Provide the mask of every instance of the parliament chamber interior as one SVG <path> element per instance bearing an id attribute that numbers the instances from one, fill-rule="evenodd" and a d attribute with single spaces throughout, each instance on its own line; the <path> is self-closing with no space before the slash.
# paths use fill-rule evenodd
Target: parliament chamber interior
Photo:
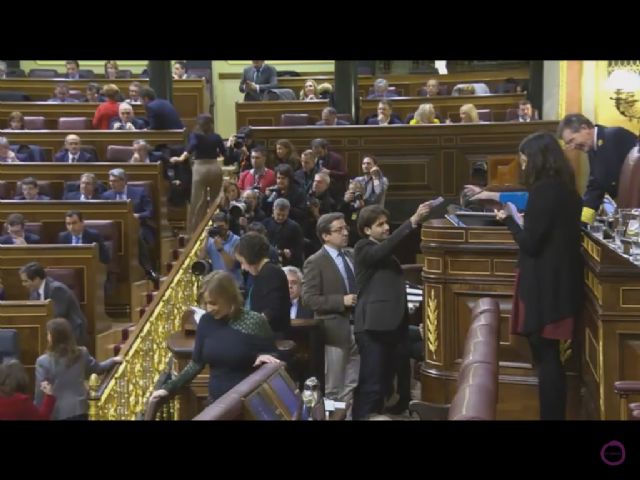
<path id="1" fill-rule="evenodd" d="M 0 61 L 0 407 L 0 419 L 26 418 L 109 420 L 631 420 L 640 418 L 640 172 L 635 95 L 640 93 L 640 61 L 96 61 L 5 61 Z M 27 398 L 34 417 L 15 417 L 15 397 Z M 580 207 L 541 198 L 562 198 L 562 188 L 574 193 Z M 79 354 L 63 369 L 52 360 L 71 351 Z M 550 194 L 540 194 L 566 173 L 568 180 Z"/>

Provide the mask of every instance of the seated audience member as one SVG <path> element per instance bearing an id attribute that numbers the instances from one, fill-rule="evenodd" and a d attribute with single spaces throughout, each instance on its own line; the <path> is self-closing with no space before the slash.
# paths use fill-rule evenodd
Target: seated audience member
<path id="1" fill-rule="evenodd" d="M 13 200 L 26 200 L 30 201 L 39 200 L 50 200 L 50 197 L 43 195 L 39 194 L 39 189 L 38 184 L 36 179 L 32 177 L 27 177 L 21 181 L 21 187 L 22 195 L 15 196 Z"/>
<path id="2" fill-rule="evenodd" d="M 140 96 L 140 93 L 142 86 L 141 82 L 135 81 L 130 83 L 128 89 L 129 97 L 125 101 L 130 104 L 137 104 L 142 103 Z"/>
<path id="3" fill-rule="evenodd" d="M 0 163 L 13 163 L 20 162 L 20 160 L 14 152 L 10 148 L 9 140 L 5 137 L 0 137 Z"/>
<path id="4" fill-rule="evenodd" d="M 103 93 L 106 98 L 106 101 L 100 104 L 97 108 L 92 123 L 94 129 L 107 130 L 110 128 L 110 123 L 111 119 L 119 116 L 119 107 L 117 99 L 119 95 L 119 88 L 113 84 L 107 84 L 103 89 Z"/>
<path id="5" fill-rule="evenodd" d="M 102 200 L 132 200 L 134 215 L 140 222 L 139 251 L 139 263 L 145 271 L 148 277 L 155 281 L 158 277 L 153 267 L 149 253 L 149 248 L 155 245 L 155 229 L 150 223 L 153 217 L 153 204 L 151 199 L 146 193 L 143 187 L 131 187 L 127 185 L 127 178 L 125 170 L 120 168 L 109 170 L 109 184 L 111 189 L 102 194 Z"/>
<path id="6" fill-rule="evenodd" d="M 329 100 L 329 103 L 332 104 L 333 88 L 331 84 L 327 83 L 323 83 L 319 85 L 318 84 L 317 90 L 318 98 L 322 100 Z"/>
<path id="7" fill-rule="evenodd" d="M 329 143 L 326 139 L 318 138 L 311 141 L 311 148 L 313 153 L 316 158 L 316 171 L 324 171 L 330 175 L 331 179 L 331 184 L 330 193 L 337 203 L 344 193 L 348 179 L 348 174 L 345 160 L 341 155 L 329 149 Z"/>
<path id="8" fill-rule="evenodd" d="M 186 62 L 182 61 L 175 61 L 173 67 L 173 79 L 176 80 L 186 79 L 190 78 L 188 74 L 187 73 L 187 67 Z"/>
<path id="9" fill-rule="evenodd" d="M 46 300 L 51 299 L 53 303 L 54 316 L 66 319 L 71 326 L 75 338 L 78 343 L 83 343 L 85 339 L 87 322 L 78 300 L 75 295 L 65 284 L 48 277 L 43 266 L 36 262 L 31 262 L 20 268 L 19 273 L 22 285 L 30 291 L 29 300 Z"/>
<path id="10" fill-rule="evenodd" d="M 65 63 L 66 72 L 63 78 L 73 80 L 77 80 L 87 78 L 87 74 L 84 72 L 80 72 L 79 66 L 79 62 L 76 60 L 67 60 Z"/>
<path id="11" fill-rule="evenodd" d="M 478 113 L 476 107 L 472 104 L 466 104 L 461 106 L 459 111 L 460 119 L 460 123 L 480 123 Z"/>
<path id="12" fill-rule="evenodd" d="M 373 93 L 367 96 L 367 99 L 375 99 L 394 98 L 399 96 L 395 91 L 389 90 L 389 85 L 387 80 L 380 78 L 375 80 L 373 87 L 374 91 Z"/>
<path id="13" fill-rule="evenodd" d="M 17 111 L 11 113 L 8 118 L 7 122 L 8 130 L 25 130 L 24 121 L 24 117 L 22 113 Z"/>
<path id="14" fill-rule="evenodd" d="M 299 268 L 292 266 L 287 266 L 282 268 L 287 277 L 289 289 L 289 295 L 291 304 L 290 311 L 290 319 L 313 319 L 314 317 L 313 311 L 306 307 L 302 303 L 302 286 L 303 276 L 301 271 Z"/>
<path id="15" fill-rule="evenodd" d="M 243 269 L 251 275 L 251 286 L 245 301 L 245 308 L 263 314 L 267 319 L 277 339 L 284 338 L 290 327 L 290 304 L 288 282 L 285 274 L 279 265 L 269 261 L 269 243 L 263 235 L 251 231 L 240 238 L 235 254 Z"/>
<path id="16" fill-rule="evenodd" d="M 47 351 L 36 360 L 36 386 L 41 385 L 43 381 L 50 380 L 53 385 L 53 393 L 57 399 L 51 419 L 58 420 L 88 420 L 88 391 L 86 384 L 91 374 L 102 374 L 122 362 L 122 357 L 113 357 L 99 363 L 88 351 L 86 347 L 78 347 L 72 331 L 72 325 L 64 317 L 50 319 L 47 323 L 47 338 L 48 342 Z M 42 391 L 36 391 L 34 403 L 39 406 L 42 402 Z"/>
<path id="17" fill-rule="evenodd" d="M 41 240 L 39 236 L 26 231 L 25 230 L 25 221 L 23 215 L 18 213 L 13 213 L 8 216 L 5 224 L 6 234 L 0 237 L 0 244 L 5 245 L 11 245 L 40 244 Z"/>
<path id="18" fill-rule="evenodd" d="M 414 115 L 414 117 L 409 123 L 410 125 L 429 124 L 439 124 L 440 120 L 436 117 L 436 113 L 432 103 L 424 103 L 419 106 Z"/>
<path id="19" fill-rule="evenodd" d="M 253 188 L 259 190 L 264 194 L 267 188 L 275 185 L 276 179 L 274 171 L 266 167 L 266 159 L 267 155 L 265 147 L 261 146 L 257 146 L 251 150 L 251 162 L 253 169 L 243 171 L 240 175 L 238 182 L 238 186 L 241 191 Z"/>
<path id="20" fill-rule="evenodd" d="M 306 205 L 306 197 L 301 188 L 295 180 L 293 176 L 293 171 L 289 164 L 280 164 L 275 168 L 276 178 L 276 185 L 267 189 L 266 194 L 261 205 L 267 215 L 271 215 L 273 206 L 276 199 L 283 198 L 287 199 L 290 205 L 290 218 L 301 225 L 308 217 L 308 213 Z"/>
<path id="21" fill-rule="evenodd" d="M 418 92 L 418 96 L 425 96 L 430 97 L 439 96 L 440 92 L 439 89 L 440 85 L 438 80 L 432 78 L 427 81 L 424 87 L 420 88 Z"/>
<path id="22" fill-rule="evenodd" d="M 147 117 L 148 127 L 151 130 L 183 130 L 184 126 L 176 109 L 168 100 L 156 98 L 156 94 L 153 89 L 146 87 L 141 89 L 140 96 L 143 104 L 144 104 Z"/>
<path id="23" fill-rule="evenodd" d="M 319 100 L 317 92 L 318 87 L 316 81 L 312 79 L 306 79 L 304 85 L 304 86 L 299 95 L 299 99 L 304 101 Z"/>
<path id="24" fill-rule="evenodd" d="M 142 130 L 146 128 L 144 120 L 135 117 L 132 106 L 126 102 L 121 102 L 118 107 L 118 115 L 110 120 L 109 125 L 109 130 Z"/>
<path id="25" fill-rule="evenodd" d="M 368 117 L 365 124 L 368 125 L 380 125 L 403 124 L 402 120 L 396 115 L 392 113 L 392 106 L 390 102 L 386 100 L 382 100 L 378 103 L 377 112 L 377 116 L 372 116 Z"/>
<path id="26" fill-rule="evenodd" d="M 58 233 L 57 244 L 68 244 L 73 245 L 98 243 L 99 248 L 99 259 L 102 264 L 110 264 L 110 254 L 101 235 L 98 231 L 85 227 L 82 214 L 80 211 L 71 210 L 65 213 L 65 224 L 68 231 Z"/>
<path id="27" fill-rule="evenodd" d="M 0 79 L 6 79 L 7 77 L 7 66 L 6 62 L 2 61 L 0 61 Z"/>
<path id="28" fill-rule="evenodd" d="M 78 200 L 82 201 L 93 200 L 102 200 L 101 196 L 97 189 L 97 181 L 96 176 L 92 173 L 86 173 L 80 176 L 79 190 L 75 191 L 67 192 L 64 195 L 63 200 Z"/>
<path id="29" fill-rule="evenodd" d="M 152 400 L 166 396 L 189 384 L 208 364 L 209 370 L 208 396 L 210 401 L 216 401 L 253 372 L 255 368 L 264 363 L 277 363 L 274 335 L 267 318 L 243 304 L 242 295 L 230 274 L 223 272 L 215 272 L 203 282 L 201 290 L 202 306 L 206 311 L 199 321 L 195 338 L 195 346 L 190 363 L 176 376 L 151 395 Z"/>
<path id="30" fill-rule="evenodd" d="M 496 93 L 500 94 L 511 93 L 526 93 L 526 89 L 523 84 L 518 81 L 512 77 L 510 77 L 505 79 L 502 83 L 498 85 L 496 89 Z"/>
<path id="31" fill-rule="evenodd" d="M 44 397 L 39 408 L 35 406 L 28 394 L 29 389 L 28 384 L 29 380 L 23 366 L 17 359 L 13 359 L 3 362 L 0 360 L 0 420 L 48 420 L 50 419 L 55 406 L 56 399 L 53 395 L 53 386 L 46 380 L 42 381 L 40 385 L 36 385 L 37 389 L 42 390 Z"/>
<path id="32" fill-rule="evenodd" d="M 227 214 L 223 212 L 218 212 L 212 217 L 213 226 L 210 230 L 207 240 L 203 244 L 199 254 L 200 259 L 208 258 L 211 263 L 213 270 L 221 270 L 231 274 L 238 286 L 241 287 L 243 282 L 240 265 L 236 260 L 234 256 L 235 249 L 240 239 L 241 238 L 229 230 L 229 218 Z"/>
<path id="33" fill-rule="evenodd" d="M 305 194 L 308 195 L 312 188 L 315 176 L 319 169 L 317 165 L 315 156 L 312 150 L 305 150 L 301 156 L 301 167 L 294 172 L 294 178 Z"/>
<path id="34" fill-rule="evenodd" d="M 117 61 L 113 60 L 107 60 L 104 64 L 104 72 L 106 80 L 114 80 L 118 78 L 119 68 Z"/>
<path id="35" fill-rule="evenodd" d="M 451 93 L 452 96 L 469 95 L 487 95 L 491 93 L 487 85 L 483 83 L 472 83 L 468 84 L 459 84 L 454 87 Z"/>
<path id="36" fill-rule="evenodd" d="M 155 152 L 151 150 L 151 146 L 144 140 L 140 139 L 137 139 L 133 141 L 132 145 L 134 153 L 128 163 L 156 163 L 162 160 L 162 154 L 159 152 Z"/>
<path id="37" fill-rule="evenodd" d="M 337 112 L 335 108 L 331 107 L 327 107 L 322 110 L 321 116 L 322 120 L 316 122 L 316 125 L 321 126 L 332 126 L 349 125 L 349 122 L 344 121 L 337 118 Z"/>
<path id="38" fill-rule="evenodd" d="M 378 165 L 375 157 L 371 156 L 366 156 L 362 162 L 362 167 L 363 175 L 355 178 L 352 180 L 363 185 L 364 199 L 365 206 L 376 204 L 384 207 L 384 203 L 389 184 L 388 179 L 384 177 Z"/>
<path id="39" fill-rule="evenodd" d="M 276 142 L 276 152 L 275 158 L 276 162 L 275 166 L 282 164 L 286 164 L 290 165 L 293 170 L 297 170 L 300 166 L 300 159 L 294 146 L 289 140 L 285 139 L 281 139 Z"/>
<path id="40" fill-rule="evenodd" d="M 57 84 L 54 90 L 54 96 L 46 101 L 48 102 L 53 103 L 76 103 L 79 101 L 74 98 L 69 96 L 69 89 L 66 84 L 59 83 L 61 84 Z"/>
<path id="41" fill-rule="evenodd" d="M 242 192 L 241 197 L 245 205 L 245 211 L 242 217 L 239 218 L 240 231 L 243 232 L 247 230 L 249 225 L 253 222 L 262 222 L 266 217 L 266 215 L 260 206 L 259 193 L 255 189 L 250 189 Z"/>
<path id="42" fill-rule="evenodd" d="M 80 163 L 95 162 L 98 160 L 92 155 L 82 150 L 81 149 L 81 140 L 79 136 L 75 134 L 70 134 L 65 137 L 65 148 L 54 156 L 54 162 L 67 163 Z"/>
<path id="43" fill-rule="evenodd" d="M 237 185 L 230 179 L 224 179 L 222 183 L 222 190 L 223 196 L 219 204 L 219 208 L 227 213 L 231 202 L 236 202 L 241 199 L 241 194 L 240 190 Z"/>
<path id="44" fill-rule="evenodd" d="M 264 93 L 271 89 L 277 88 L 278 82 L 277 71 L 273 66 L 265 64 L 264 60 L 252 60 L 252 66 L 246 67 L 243 71 L 243 75 L 239 87 L 239 91 L 245 94 L 244 101 L 262 101 Z"/>
<path id="45" fill-rule="evenodd" d="M 106 99 L 101 93 L 101 85 L 92 82 L 87 84 L 85 92 L 86 95 L 84 101 L 90 103 L 100 103 L 105 101 Z"/>
<path id="46" fill-rule="evenodd" d="M 519 101 L 518 114 L 517 118 L 512 121 L 518 122 L 529 122 L 533 120 L 536 120 L 531 102 L 528 100 L 524 99 Z"/>

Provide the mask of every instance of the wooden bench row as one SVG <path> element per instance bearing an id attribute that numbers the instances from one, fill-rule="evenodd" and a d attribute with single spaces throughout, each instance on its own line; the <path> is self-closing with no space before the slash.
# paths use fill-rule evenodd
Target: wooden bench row
<path id="1" fill-rule="evenodd" d="M 172 82 L 172 101 L 187 128 L 193 128 L 198 114 L 209 112 L 210 100 L 205 79 L 186 79 Z M 64 83 L 71 89 L 84 91 L 88 83 L 97 81 L 84 79 L 76 80 L 40 78 L 9 78 L 0 80 L 0 92 L 21 92 L 29 96 L 32 101 L 45 101 L 53 96 L 55 86 L 59 83 Z M 109 82 L 117 85 L 125 99 L 128 95 L 128 86 L 134 79 L 117 79 Z M 149 79 L 135 79 L 143 85 L 148 87 Z M 99 81 L 103 84 L 107 81 Z"/>
<path id="2" fill-rule="evenodd" d="M 408 97 L 389 99 L 393 108 L 393 113 L 397 115 L 404 121 L 409 114 L 413 114 L 421 103 L 432 103 L 436 111 L 444 120 L 448 118 L 459 121 L 459 110 L 462 105 L 472 103 L 480 110 L 487 109 L 491 111 L 492 121 L 501 122 L 506 120 L 507 110 L 517 108 L 520 100 L 526 98 L 524 94 L 494 94 L 487 95 L 444 96 L 432 97 Z M 309 114 L 310 123 L 314 124 L 321 119 L 321 112 L 329 104 L 325 99 L 316 101 L 284 101 L 236 102 L 236 118 L 237 126 L 281 126 L 281 116 L 286 113 L 293 114 Z M 362 100 L 359 110 L 360 124 L 367 116 L 375 114 L 379 100 Z"/>

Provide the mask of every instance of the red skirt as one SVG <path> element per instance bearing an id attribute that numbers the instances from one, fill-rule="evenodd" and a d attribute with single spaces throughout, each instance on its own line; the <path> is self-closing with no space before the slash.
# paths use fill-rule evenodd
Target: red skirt
<path id="1" fill-rule="evenodd" d="M 569 340 L 573 338 L 574 321 L 574 317 L 568 317 L 552 323 L 545 326 L 541 332 L 541 336 L 548 339 Z M 518 294 L 520 275 L 518 270 L 516 273 L 515 287 L 510 326 L 510 334 L 521 335 L 524 328 L 525 318 L 525 306 Z"/>

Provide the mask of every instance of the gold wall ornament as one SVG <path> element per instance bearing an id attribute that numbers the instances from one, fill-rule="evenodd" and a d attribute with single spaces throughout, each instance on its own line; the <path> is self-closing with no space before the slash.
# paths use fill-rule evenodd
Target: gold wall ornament
<path id="1" fill-rule="evenodd" d="M 571 357 L 572 353 L 572 340 L 561 340 L 559 344 L 560 352 L 560 358 L 562 363 L 565 364 L 567 360 Z"/>
<path id="2" fill-rule="evenodd" d="M 207 223 L 192 248 L 167 281 L 170 282 L 152 312 L 148 311 L 141 321 L 130 346 L 124 354 L 124 361 L 116 369 L 115 373 L 105 385 L 93 384 L 94 393 L 90 398 L 90 418 L 96 420 L 134 420 L 144 412 L 147 400 L 152 392 L 158 377 L 165 370 L 171 354 L 167 347 L 168 336 L 181 328 L 181 319 L 184 309 L 197 303 L 197 295 L 201 279 L 191 273 L 191 264 L 198 259 L 198 253 L 208 236 L 204 232 L 209 225 Z M 177 419 L 179 410 L 177 403 L 166 410 L 171 419 Z"/>
<path id="3" fill-rule="evenodd" d="M 434 357 L 438 348 L 438 302 L 435 296 L 434 289 L 432 288 L 428 297 L 427 306 L 427 346 L 433 357 Z"/>

